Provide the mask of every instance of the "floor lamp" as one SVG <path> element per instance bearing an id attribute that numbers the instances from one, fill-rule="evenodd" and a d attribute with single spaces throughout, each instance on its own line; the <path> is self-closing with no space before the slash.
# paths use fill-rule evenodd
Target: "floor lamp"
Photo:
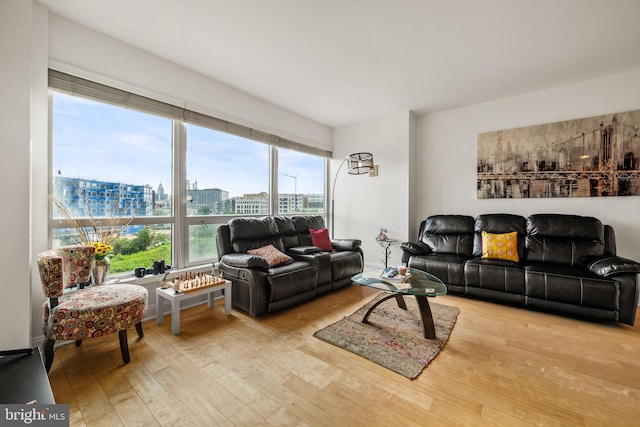
<path id="1" fill-rule="evenodd" d="M 341 169 L 346 162 L 348 162 L 348 173 L 352 175 L 360 175 L 369 173 L 374 170 L 373 157 L 371 153 L 362 152 L 360 153 L 355 153 L 348 156 L 342 161 L 335 175 L 331 195 L 331 224 L 332 238 L 334 238 L 335 224 L 334 220 L 335 214 L 335 190 L 337 179 Z"/>

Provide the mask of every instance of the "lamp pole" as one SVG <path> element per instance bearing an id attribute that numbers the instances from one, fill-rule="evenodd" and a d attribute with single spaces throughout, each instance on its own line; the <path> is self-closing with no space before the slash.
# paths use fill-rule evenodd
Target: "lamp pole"
<path id="1" fill-rule="evenodd" d="M 338 176 L 341 169 L 349 157 L 348 156 L 343 159 L 335 175 L 332 189 L 331 194 L 331 238 L 334 239 L 335 225 L 335 221 L 334 223 L 335 215 L 335 188 Z"/>
<path id="2" fill-rule="evenodd" d="M 335 226 L 335 189 L 339 173 L 345 162 L 349 159 L 349 174 L 358 175 L 369 173 L 374 169 L 373 161 L 373 157 L 371 153 L 361 152 L 357 153 L 351 154 L 343 159 L 335 175 L 331 195 L 331 238 L 334 238 Z"/>

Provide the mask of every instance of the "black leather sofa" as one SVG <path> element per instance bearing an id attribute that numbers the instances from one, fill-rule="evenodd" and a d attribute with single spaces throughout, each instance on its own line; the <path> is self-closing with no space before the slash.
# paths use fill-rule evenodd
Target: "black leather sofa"
<path id="1" fill-rule="evenodd" d="M 509 214 L 488 214 L 475 217 L 460 215 L 437 215 L 429 217 L 421 223 L 417 241 L 401 243 L 402 259 L 410 267 L 431 273 L 446 283 L 449 293 L 470 296 L 563 314 L 599 320 L 612 321 L 633 325 L 638 301 L 638 276 L 640 263 L 616 256 L 616 245 L 614 229 L 593 217 L 555 214 L 538 214 L 525 217 Z M 517 232 L 518 262 L 482 257 L 482 230 L 488 233 L 497 234 Z"/>
<path id="2" fill-rule="evenodd" d="M 360 247 L 360 240 L 350 239 L 331 240 L 334 251 L 323 251 L 313 245 L 309 229 L 319 230 L 325 228 L 322 216 L 308 216 L 299 215 L 290 217 L 280 216 L 235 218 L 217 229 L 217 244 L 219 263 L 219 268 L 227 279 L 233 282 L 233 305 L 255 317 L 268 313 L 272 313 L 313 298 L 329 291 L 351 284 L 351 276 L 363 271 L 363 253 Z M 257 255 L 248 254 L 249 250 L 271 245 L 294 259 L 286 264 L 270 267 L 265 259 Z"/>

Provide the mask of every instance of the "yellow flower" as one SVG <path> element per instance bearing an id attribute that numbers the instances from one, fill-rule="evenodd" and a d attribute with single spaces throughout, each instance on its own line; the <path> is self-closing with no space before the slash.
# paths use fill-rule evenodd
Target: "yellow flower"
<path id="1" fill-rule="evenodd" d="M 100 259 L 104 259 L 110 252 L 113 248 L 112 246 L 105 244 L 101 242 L 95 242 L 92 244 L 95 248 L 95 259 L 100 260 Z"/>

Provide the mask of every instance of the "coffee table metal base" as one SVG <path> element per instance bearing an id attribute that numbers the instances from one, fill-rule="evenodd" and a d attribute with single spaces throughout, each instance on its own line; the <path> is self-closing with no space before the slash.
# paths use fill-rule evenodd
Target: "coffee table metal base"
<path id="1" fill-rule="evenodd" d="M 424 337 L 427 339 L 436 339 L 435 327 L 427 296 L 415 295 L 418 305 L 423 325 Z M 375 308 L 382 303 L 392 298 L 395 298 L 398 305 L 402 309 L 407 310 L 406 304 L 401 294 L 392 293 L 392 294 L 386 296 L 377 302 L 368 310 L 361 323 L 368 323 L 368 318 Z"/>

